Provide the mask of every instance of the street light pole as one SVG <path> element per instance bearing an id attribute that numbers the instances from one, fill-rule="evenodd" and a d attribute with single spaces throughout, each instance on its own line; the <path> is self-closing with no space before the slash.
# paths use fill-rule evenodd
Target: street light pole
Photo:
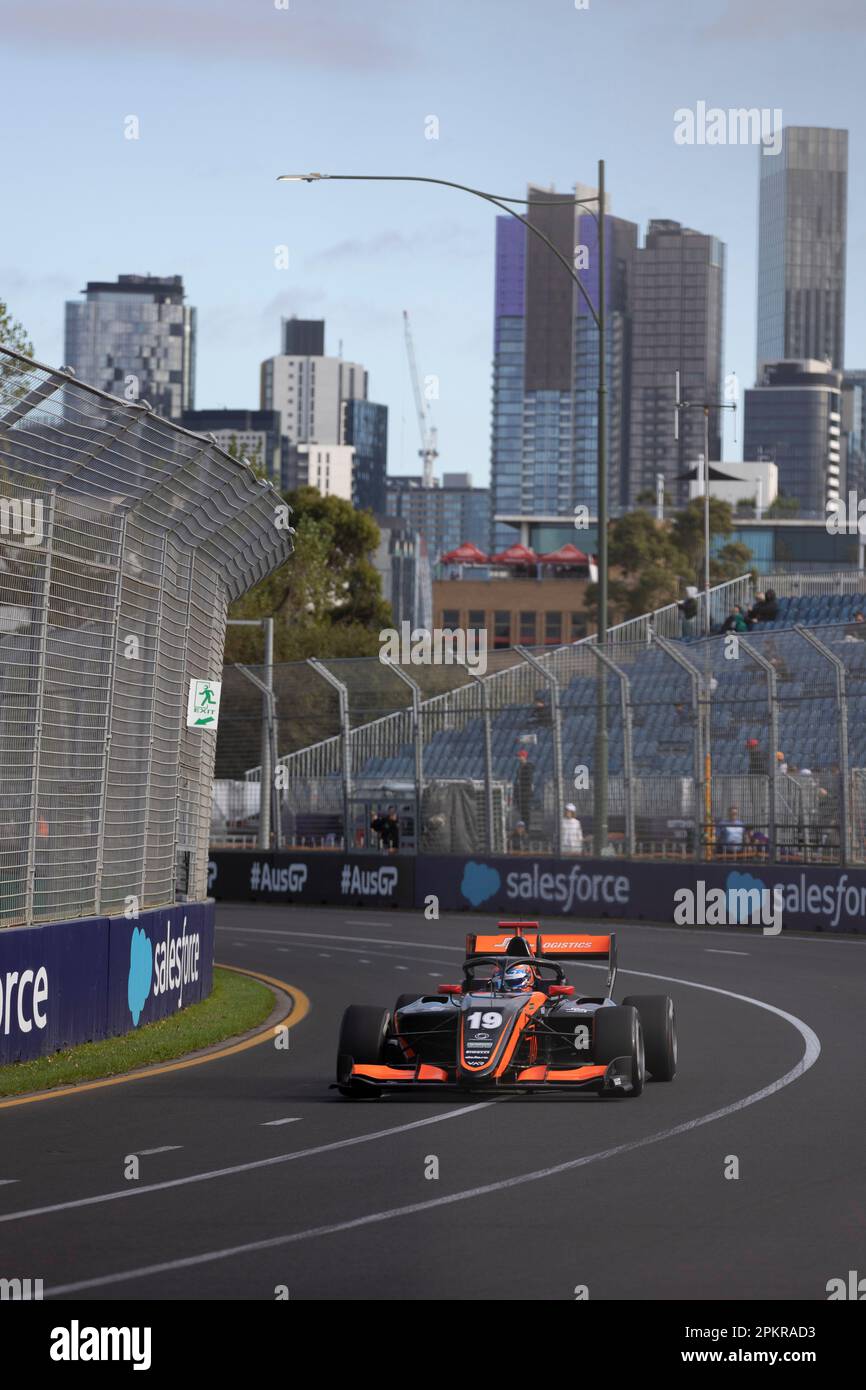
<path id="1" fill-rule="evenodd" d="M 524 200 L 497 195 L 449 180 L 417 175 L 342 175 L 315 173 L 279 175 L 277 181 L 298 182 L 345 181 L 378 181 L 424 183 L 452 188 L 478 197 L 518 220 L 528 231 L 541 240 L 568 273 L 583 299 L 596 326 L 598 333 L 597 513 L 598 519 L 598 620 L 597 643 L 604 644 L 608 628 L 607 445 L 606 428 L 606 371 L 605 214 L 605 169 L 603 160 L 598 160 L 598 196 L 573 200 L 574 205 L 585 208 L 595 219 L 598 232 L 599 289 L 597 308 L 593 303 L 573 264 L 566 259 L 555 244 L 535 225 L 507 204 L 512 203 L 529 207 L 562 205 L 562 198 L 546 204 L 542 199 Z M 608 843 L 608 773 L 607 690 L 606 677 L 600 678 L 597 689 L 596 751 L 594 789 L 594 851 L 605 854 Z M 597 212 L 592 212 L 588 203 L 597 203 Z"/>

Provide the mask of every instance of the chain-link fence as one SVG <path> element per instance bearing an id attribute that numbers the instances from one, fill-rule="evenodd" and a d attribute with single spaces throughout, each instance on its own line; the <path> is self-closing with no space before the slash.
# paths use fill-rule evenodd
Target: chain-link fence
<path id="1" fill-rule="evenodd" d="M 649 619 L 621 627 L 602 648 L 592 639 L 562 648 L 496 652 L 496 668 L 482 678 L 459 666 L 394 668 L 374 660 L 299 664 L 275 668 L 279 732 L 274 846 L 430 853 L 592 854 L 595 850 L 601 739 L 607 744 L 607 852 L 644 857 L 815 863 L 866 862 L 866 735 L 858 704 L 866 689 L 866 623 L 851 621 L 763 628 L 683 641 L 682 625 L 666 638 Z M 213 844 L 252 844 L 259 842 L 257 766 L 239 778 L 241 742 L 255 755 L 259 730 L 255 692 L 237 685 L 238 710 L 224 722 L 218 748 L 221 806 L 215 813 Z M 820 613 L 842 601 L 838 586 L 817 595 Z M 746 599 L 739 590 L 718 596 L 719 611 Z M 862 576 L 845 587 L 854 603 L 863 590 Z M 450 687 L 431 696 L 433 681 Z"/>
<path id="2" fill-rule="evenodd" d="M 187 694 L 191 680 L 220 676 L 227 605 L 291 554 L 291 533 L 281 525 L 278 494 L 205 438 L 190 434 L 157 417 L 145 404 L 127 404 L 6 349 L 0 350 L 0 926 L 118 912 L 133 898 L 142 908 L 205 895 L 215 742 L 213 733 L 186 726 Z"/>

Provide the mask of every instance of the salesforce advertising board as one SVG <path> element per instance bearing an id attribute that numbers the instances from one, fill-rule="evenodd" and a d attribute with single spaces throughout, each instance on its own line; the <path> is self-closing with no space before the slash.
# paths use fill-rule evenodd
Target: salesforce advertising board
<path id="1" fill-rule="evenodd" d="M 214 904 L 190 904 L 140 913 L 137 918 L 92 918 L 0 932 L 0 1064 L 40 1056 L 84 1042 L 121 1035 L 206 997 L 212 988 L 214 928 Z"/>
<path id="2" fill-rule="evenodd" d="M 422 906 L 427 895 L 436 894 L 441 910 L 467 910 L 544 918 L 559 915 L 589 919 L 643 920 L 701 926 L 748 926 L 766 930 L 765 914 L 755 912 L 753 904 L 770 897 L 773 905 L 773 929 L 861 932 L 866 929 L 866 870 L 818 866 L 769 866 L 746 864 L 702 863 L 652 864 L 613 859 L 579 860 L 477 857 L 470 859 L 441 857 L 416 861 L 416 899 Z M 687 897 L 699 912 L 691 919 L 682 904 Z"/>

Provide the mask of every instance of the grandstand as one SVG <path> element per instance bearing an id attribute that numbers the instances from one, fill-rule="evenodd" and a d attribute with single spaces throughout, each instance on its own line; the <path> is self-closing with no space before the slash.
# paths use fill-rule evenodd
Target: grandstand
<path id="1" fill-rule="evenodd" d="M 403 667 L 404 707 L 375 720 L 353 718 L 351 687 L 362 685 L 355 663 L 325 663 L 333 680 L 347 689 L 339 733 L 280 758 L 284 781 L 282 827 L 288 844 L 373 848 L 368 828 L 370 812 L 390 800 L 401 807 L 404 849 L 431 852 L 507 851 L 518 817 L 528 820 L 525 847 L 536 853 L 557 853 L 564 804 L 575 803 L 589 854 L 592 850 L 596 723 L 600 698 L 606 703 L 611 844 L 617 854 L 668 856 L 718 855 L 716 827 L 736 805 L 757 859 L 770 855 L 814 863 L 866 860 L 864 786 L 866 779 L 866 732 L 858 716 L 866 678 L 866 648 L 854 616 L 866 603 L 866 582 L 859 572 L 840 575 L 763 577 L 779 596 L 778 618 L 741 636 L 735 648 L 721 633 L 708 638 L 685 635 L 676 604 L 618 626 L 600 652 L 593 637 L 562 648 L 498 653 L 501 669 L 424 700 L 417 668 Z M 715 628 L 734 603 L 750 604 L 752 584 L 747 576 L 712 591 L 711 616 Z M 516 794 L 517 753 L 524 749 L 531 768 L 531 807 Z"/>

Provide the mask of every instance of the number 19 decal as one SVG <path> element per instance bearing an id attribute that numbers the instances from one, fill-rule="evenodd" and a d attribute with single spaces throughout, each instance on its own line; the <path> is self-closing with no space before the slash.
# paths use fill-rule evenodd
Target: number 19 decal
<path id="1" fill-rule="evenodd" d="M 495 1011 L 475 1011 L 468 1016 L 468 1024 L 470 1029 L 475 1030 L 479 1028 L 490 1029 L 498 1028 L 502 1023 L 502 1013 Z"/>

